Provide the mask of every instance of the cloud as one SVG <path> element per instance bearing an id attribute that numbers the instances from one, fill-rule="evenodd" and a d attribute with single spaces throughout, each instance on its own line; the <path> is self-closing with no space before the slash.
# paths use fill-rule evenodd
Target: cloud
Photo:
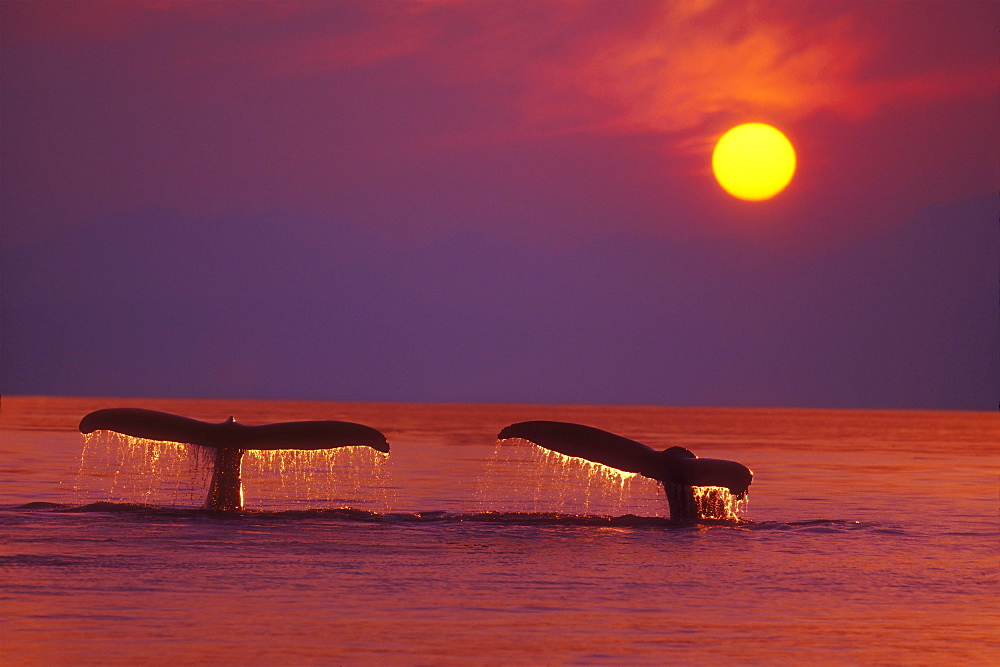
<path id="1" fill-rule="evenodd" d="M 41 3 L 12 29 L 15 40 L 104 42 L 116 39 L 153 40 L 181 66 L 210 68 L 237 64 L 260 78 L 312 77 L 344 69 L 370 67 L 405 59 L 425 65 L 427 74 L 442 80 L 493 85 L 518 121 L 532 132 L 585 131 L 680 133 L 703 129 L 718 118 L 754 117 L 793 122 L 823 110 L 858 120 L 899 101 L 949 98 L 994 92 L 998 72 L 992 48 L 973 49 L 956 38 L 929 32 L 928 26 L 947 25 L 942 32 L 961 36 L 996 17 L 987 3 L 975 4 L 924 3 L 915 11 L 906 3 L 820 3 L 713 0 L 631 2 L 627 5 L 599 2 L 457 2 L 453 0 L 416 0 L 409 2 L 265 2 L 261 3 L 147 2 Z"/>
<path id="2" fill-rule="evenodd" d="M 988 51 L 964 54 L 966 59 L 940 67 L 922 57 L 919 67 L 901 68 L 898 61 L 906 62 L 911 51 L 920 49 L 938 53 L 944 61 L 956 45 L 947 43 L 911 43 L 905 32 L 911 27 L 907 22 L 872 21 L 864 5 L 847 3 L 705 2 L 691 3 L 661 3 L 647 27 L 634 35 L 617 34 L 603 41 L 578 62 L 553 63 L 547 71 L 552 97 L 580 94 L 602 102 L 604 118 L 592 117 L 589 124 L 624 131 L 675 133 L 706 129 L 716 120 L 759 119 L 794 122 L 825 110 L 854 121 L 867 118 L 890 104 L 992 94 L 999 71 Z M 895 5 L 896 14 L 908 12 L 907 6 Z"/>
<path id="3" fill-rule="evenodd" d="M 698 128 L 719 114 L 734 115 L 767 113 L 791 117 L 806 115 L 831 102 L 847 100 L 848 77 L 861 56 L 861 48 L 846 39 L 847 25 L 843 20 L 827 24 L 825 39 L 817 39 L 819 29 L 793 25 L 753 13 L 749 5 L 703 3 L 701 11 L 664 4 L 647 30 L 634 38 L 615 40 L 594 51 L 567 82 L 593 97 L 610 100 L 617 109 L 617 117 L 608 120 L 619 128 L 670 133 Z"/>
<path id="4" fill-rule="evenodd" d="M 251 58 L 267 54 L 269 74 L 284 76 L 308 75 L 354 67 L 368 67 L 405 59 L 419 63 L 433 80 L 493 89 L 497 104 L 509 109 L 507 133 L 544 134 L 589 131 L 619 133 L 693 134 L 704 141 L 732 120 L 753 118 L 791 124 L 822 111 L 858 122 L 894 105 L 990 94 L 998 72 L 991 49 L 970 50 L 952 38 L 926 33 L 926 26 L 945 20 L 954 34 L 969 34 L 982 20 L 980 7 L 962 5 L 971 11 L 955 12 L 952 5 L 928 3 L 917 20 L 908 20 L 909 8 L 898 4 L 873 10 L 868 3 L 744 2 L 701 0 L 692 2 L 634 2 L 626 6 L 596 2 L 557 3 L 451 2 L 376 3 L 351 5 L 354 18 L 348 29 L 323 6 L 302 5 L 296 28 L 269 49 L 255 51 Z"/>
<path id="5" fill-rule="evenodd" d="M 211 217 L 235 210 L 305 210 L 392 228 L 439 229 L 489 221 L 498 229 L 597 230 L 627 224 L 640 228 L 714 228 L 694 220 L 742 220 L 716 202 L 707 156 L 712 142 L 735 121 L 767 120 L 787 131 L 804 158 L 797 187 L 768 209 L 770 217 L 825 228 L 896 223 L 884 210 L 979 193 L 982 179 L 995 173 L 988 150 L 994 126 L 996 93 L 993 5 L 765 2 L 512 2 L 475 2 L 176 2 L 4 3 L 5 143 L 11 155 L 5 204 L 13 229 L 32 230 L 66 217 L 83 220 L 151 203 Z"/>

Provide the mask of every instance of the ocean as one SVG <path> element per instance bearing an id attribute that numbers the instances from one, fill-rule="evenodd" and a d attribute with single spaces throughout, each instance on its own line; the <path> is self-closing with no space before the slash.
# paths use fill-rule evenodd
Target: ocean
<path id="1" fill-rule="evenodd" d="M 675 664 L 1000 664 L 999 525 L 1000 417 L 997 413 L 507 405 L 439 405 L 256 401 L 6 397 L 0 402 L 0 662 L 6 665 L 99 664 Z M 96 408 L 142 406 L 218 423 L 231 415 L 244 424 L 326 419 L 361 422 L 384 432 L 392 449 L 387 457 L 366 448 L 348 448 L 328 455 L 266 454 L 244 459 L 245 511 L 227 514 L 202 510 L 210 468 L 194 448 L 132 441 L 105 433 L 84 438 L 77 429 L 80 418 Z M 625 435 L 659 449 L 679 444 L 704 457 L 737 460 L 756 475 L 736 519 L 671 522 L 661 486 L 654 481 L 548 455 L 535 447 L 495 439 L 504 425 L 533 418 L 577 422 Z"/>

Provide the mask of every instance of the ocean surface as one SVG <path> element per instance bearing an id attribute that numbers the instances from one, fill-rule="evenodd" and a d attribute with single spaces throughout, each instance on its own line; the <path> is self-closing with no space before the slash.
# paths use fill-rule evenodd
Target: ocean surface
<path id="1" fill-rule="evenodd" d="M 990 413 L 452 405 L 3 397 L 0 401 L 0 663 L 7 665 L 98 664 L 675 664 L 1000 664 L 1000 524 L 1000 414 Z M 392 448 L 388 458 L 362 447 L 332 453 L 248 455 L 244 462 L 245 512 L 229 514 L 202 511 L 211 467 L 193 448 L 76 431 L 80 418 L 95 408 L 143 406 L 215 422 L 233 415 L 243 424 L 323 418 L 361 422 L 384 432 Z M 575 421 L 619 433 L 659 449 L 678 444 L 703 457 L 734 459 L 751 467 L 756 477 L 738 519 L 671 522 L 661 486 L 650 480 L 551 456 L 533 446 L 495 439 L 508 423 L 532 419 Z"/>

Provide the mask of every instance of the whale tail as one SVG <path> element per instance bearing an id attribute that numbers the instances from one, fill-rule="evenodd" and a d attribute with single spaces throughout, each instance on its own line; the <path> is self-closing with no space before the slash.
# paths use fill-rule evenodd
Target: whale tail
<path id="1" fill-rule="evenodd" d="M 662 482 L 666 490 L 672 518 L 679 519 L 699 518 L 692 508 L 693 488 L 698 487 L 724 487 L 736 498 L 745 498 L 753 477 L 752 472 L 739 462 L 716 459 L 704 459 L 681 447 L 672 447 L 662 451 L 655 450 L 644 444 L 607 431 L 575 423 L 548 421 L 529 421 L 512 424 L 502 429 L 498 435 L 499 440 L 515 438 L 522 439 L 571 457 L 581 458 L 629 472 L 633 472 Z"/>
<path id="2" fill-rule="evenodd" d="M 139 438 L 192 444 L 217 449 L 211 485 L 205 507 L 212 510 L 235 511 L 243 508 L 243 492 L 241 480 L 241 462 L 244 451 L 290 449 L 311 450 L 355 446 L 367 446 L 383 453 L 389 453 L 389 445 L 384 435 L 376 429 L 356 423 L 337 421 L 313 421 L 283 422 L 254 426 L 241 425 L 232 418 L 220 423 L 209 423 L 165 412 L 136 408 L 113 408 L 94 411 L 84 416 L 79 425 L 81 433 L 88 434 L 98 430 L 105 430 Z"/>

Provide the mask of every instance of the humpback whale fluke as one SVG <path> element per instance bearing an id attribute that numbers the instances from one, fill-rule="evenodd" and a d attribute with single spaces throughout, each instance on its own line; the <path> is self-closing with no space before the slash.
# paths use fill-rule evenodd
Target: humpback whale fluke
<path id="1" fill-rule="evenodd" d="M 528 421 L 508 425 L 497 434 L 500 440 L 515 438 L 522 439 L 571 457 L 581 458 L 629 472 L 633 472 L 662 482 L 666 490 L 672 519 L 692 519 L 693 504 L 690 500 L 693 487 L 710 486 L 727 488 L 732 495 L 741 498 L 747 494 L 753 475 L 747 467 L 735 461 L 699 458 L 688 450 L 681 447 L 671 447 L 663 451 L 655 450 L 637 441 L 593 427 L 573 423 L 549 421 Z M 678 494 L 677 487 L 685 490 Z"/>
<path id="2" fill-rule="evenodd" d="M 98 430 L 106 430 L 145 439 L 193 444 L 217 450 L 212 480 L 205 507 L 212 510 L 235 511 L 243 508 L 243 493 L 241 479 L 241 464 L 244 451 L 289 449 L 312 450 L 354 446 L 367 446 L 383 453 L 389 453 L 389 446 L 384 435 L 376 429 L 356 423 L 337 421 L 313 421 L 283 422 L 254 426 L 241 425 L 232 417 L 222 423 L 210 423 L 164 412 L 138 408 L 111 408 L 91 412 L 82 419 L 79 426 L 81 433 L 88 434 Z"/>

